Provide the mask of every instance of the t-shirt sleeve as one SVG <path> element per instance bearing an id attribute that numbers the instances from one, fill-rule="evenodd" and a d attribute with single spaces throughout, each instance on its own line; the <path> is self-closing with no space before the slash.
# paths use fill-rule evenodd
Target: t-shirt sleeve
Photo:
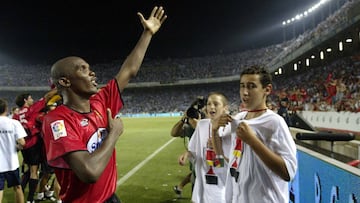
<path id="1" fill-rule="evenodd" d="M 277 137 L 277 146 L 276 153 L 280 155 L 283 159 L 287 168 L 290 177 L 292 180 L 295 176 L 297 168 L 297 167 L 296 146 L 294 141 L 289 130 L 286 129 L 288 129 L 287 125 L 283 119 L 278 119 L 279 124 L 275 126 L 281 126 L 277 128 L 276 127 L 275 135 L 279 135 Z"/>
<path id="2" fill-rule="evenodd" d="M 13 120 L 14 122 L 15 130 L 16 140 L 23 138 L 27 136 L 27 134 L 24 129 L 20 122 L 17 120 Z"/>
<path id="3" fill-rule="evenodd" d="M 196 150 L 198 147 L 199 137 L 198 139 L 199 135 L 199 125 L 196 126 L 198 127 L 196 127 L 194 132 L 193 135 L 192 135 L 188 145 L 188 150 L 192 155 L 193 156 L 195 157 L 196 155 Z"/>

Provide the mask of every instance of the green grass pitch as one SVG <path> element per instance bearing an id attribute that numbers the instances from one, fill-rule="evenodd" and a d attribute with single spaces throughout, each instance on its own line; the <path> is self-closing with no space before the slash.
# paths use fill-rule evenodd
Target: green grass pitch
<path id="1" fill-rule="evenodd" d="M 173 191 L 173 186 L 179 183 L 189 172 L 189 166 L 179 166 L 177 160 L 179 155 L 185 151 L 184 142 L 183 138 L 172 138 L 170 135 L 171 128 L 181 117 L 153 117 L 151 118 L 123 118 L 124 126 L 125 130 L 117 142 L 116 148 L 117 152 L 117 158 L 118 180 L 122 180 L 120 185 L 118 185 L 116 193 L 124 203 L 145 203 L 190 202 L 191 194 L 191 184 L 188 184 L 184 189 L 182 198 L 178 198 Z M 4 193 L 3 203 L 12 203 L 14 200 L 14 193 L 12 189 L 5 188 Z M 143 166 L 130 176 L 128 172 L 138 166 L 141 162 Z M 163 149 L 150 159 L 149 156 L 162 147 Z M 25 192 L 25 200 L 26 202 L 27 189 Z M 51 201 L 41 201 L 46 203 Z M 164 148 L 163 146 L 168 143 Z"/>

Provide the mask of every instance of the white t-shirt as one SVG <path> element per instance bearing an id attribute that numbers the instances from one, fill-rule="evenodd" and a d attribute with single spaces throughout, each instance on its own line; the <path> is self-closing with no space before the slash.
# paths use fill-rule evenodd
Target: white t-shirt
<path id="1" fill-rule="evenodd" d="M 209 175 L 210 166 L 206 160 L 206 156 L 207 144 L 209 137 L 211 140 L 211 123 L 210 119 L 201 119 L 198 123 L 196 128 L 189 142 L 188 149 L 192 156 L 192 160 L 194 164 L 195 168 L 195 173 L 196 177 L 194 187 L 192 194 L 192 201 L 196 203 L 225 203 L 225 184 L 227 171 L 228 169 L 226 161 L 224 161 L 224 167 L 212 167 L 214 173 L 213 175 Z M 222 145 L 224 154 L 228 154 L 230 149 L 231 139 L 230 141 L 230 136 L 222 138 Z M 206 181 L 207 177 L 213 180 L 217 178 L 217 184 L 208 184 Z M 219 128 L 219 132 L 220 136 L 223 131 L 223 128 Z"/>
<path id="2" fill-rule="evenodd" d="M 288 183 L 270 170 L 250 147 L 244 142 L 242 142 L 242 153 L 237 170 L 239 173 L 238 182 L 228 172 L 226 188 L 226 202 L 233 203 L 231 202 L 262 203 L 289 203 L 289 198 Z M 232 141 L 231 152 L 234 149 L 236 140 L 235 125 L 234 123 L 245 122 L 253 129 L 260 140 L 271 150 L 282 157 L 285 162 L 290 178 L 293 179 L 296 173 L 297 168 L 296 147 L 295 143 L 291 135 L 287 125 L 282 117 L 270 110 L 268 110 L 259 117 L 247 120 L 243 120 L 248 112 L 242 112 L 236 115 L 232 125 L 231 133 Z M 229 166 L 234 159 L 234 153 L 230 152 L 229 157 Z"/>
<path id="3" fill-rule="evenodd" d="M 3 172 L 12 171 L 18 168 L 19 168 L 19 163 L 18 156 L 16 148 L 17 140 L 21 138 L 26 137 L 27 135 L 24 129 L 20 123 L 19 121 L 9 118 L 6 116 L 0 116 L 0 168 L 0 172 Z"/>

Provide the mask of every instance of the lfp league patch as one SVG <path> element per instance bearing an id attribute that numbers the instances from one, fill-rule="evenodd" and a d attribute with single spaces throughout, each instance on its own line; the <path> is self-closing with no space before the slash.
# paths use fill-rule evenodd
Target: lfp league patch
<path id="1" fill-rule="evenodd" d="M 56 140 L 62 137 L 66 137 L 67 135 L 66 129 L 64 124 L 64 120 L 58 120 L 56 121 L 55 121 L 51 123 L 51 127 L 54 139 L 55 140 Z"/>

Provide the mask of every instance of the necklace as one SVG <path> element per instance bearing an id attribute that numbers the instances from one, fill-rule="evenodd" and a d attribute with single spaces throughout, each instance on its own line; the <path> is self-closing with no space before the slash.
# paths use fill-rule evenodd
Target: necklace
<path id="1" fill-rule="evenodd" d="M 262 109 L 248 110 L 244 110 L 248 112 L 247 115 L 246 113 L 245 119 L 250 119 L 255 118 L 263 114 L 263 112 L 267 110 L 267 108 Z M 248 114 L 248 113 L 255 113 L 251 115 Z M 260 114 L 256 112 L 261 112 Z"/>
<path id="2" fill-rule="evenodd" d="M 243 111 L 252 112 L 259 112 L 267 110 L 267 108 L 265 108 L 261 109 L 249 110 L 245 110 Z"/>

